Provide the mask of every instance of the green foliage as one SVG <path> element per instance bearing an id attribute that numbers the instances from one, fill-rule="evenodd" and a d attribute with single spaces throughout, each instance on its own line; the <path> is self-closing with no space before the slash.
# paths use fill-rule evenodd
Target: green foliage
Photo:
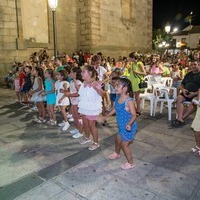
<path id="1" fill-rule="evenodd" d="M 162 44 L 163 41 L 165 41 L 169 43 L 171 42 L 172 38 L 172 36 L 171 35 L 166 33 L 164 29 L 163 30 L 161 29 L 154 29 L 153 32 L 153 49 L 155 50 L 159 50 L 159 44 Z"/>

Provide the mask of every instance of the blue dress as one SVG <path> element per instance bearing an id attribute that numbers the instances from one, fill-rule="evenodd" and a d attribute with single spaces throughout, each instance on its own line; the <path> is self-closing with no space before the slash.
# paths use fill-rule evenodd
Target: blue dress
<path id="1" fill-rule="evenodd" d="M 118 134 L 119 134 L 122 141 L 124 142 L 128 141 L 132 141 L 133 140 L 135 135 L 137 131 L 137 123 L 135 120 L 131 127 L 131 131 L 128 131 L 126 128 L 126 126 L 130 120 L 132 116 L 130 112 L 126 110 L 126 108 L 128 101 L 132 101 L 133 99 L 129 97 L 125 102 L 121 103 L 118 102 L 119 98 L 119 96 L 117 96 L 115 101 L 116 117 L 117 122 L 118 126 Z"/>
<path id="2" fill-rule="evenodd" d="M 54 105 L 56 102 L 56 96 L 55 91 L 54 93 L 48 94 L 46 96 L 47 105 Z M 55 81 L 51 80 L 45 79 L 45 91 L 48 92 L 53 90 L 52 85 L 52 83 Z"/>

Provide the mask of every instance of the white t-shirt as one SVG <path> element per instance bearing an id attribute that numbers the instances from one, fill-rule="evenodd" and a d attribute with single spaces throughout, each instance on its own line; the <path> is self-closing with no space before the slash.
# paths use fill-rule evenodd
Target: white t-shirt
<path id="1" fill-rule="evenodd" d="M 67 88 L 69 88 L 69 82 L 65 81 L 56 81 L 55 87 L 56 91 L 56 105 L 59 106 L 66 106 L 70 105 L 69 99 L 68 97 L 64 97 L 64 98 L 61 103 L 58 102 L 61 97 L 62 99 L 63 93 L 60 92 L 61 89 L 64 89 L 64 84 L 67 84 Z"/>
<path id="2" fill-rule="evenodd" d="M 78 106 L 79 110 L 78 110 L 80 114 L 86 115 L 90 115 L 94 116 L 99 115 L 102 111 L 102 98 L 93 87 L 89 87 L 89 86 L 84 87 L 84 84 L 82 84 L 80 88 L 78 94 L 79 92 L 79 98 Z"/>
<path id="3" fill-rule="evenodd" d="M 96 70 L 98 75 L 99 81 L 100 81 L 104 80 L 104 76 L 107 72 L 107 71 L 104 67 L 100 66 L 97 68 L 95 67 Z"/>
<path id="4" fill-rule="evenodd" d="M 72 80 L 70 83 L 70 93 L 73 94 L 78 93 L 78 92 L 75 86 L 75 82 Z M 78 105 L 78 97 L 70 97 L 71 104 L 74 105 Z M 84 84 L 79 80 L 76 80 L 76 85 L 82 86 L 80 85 Z"/>

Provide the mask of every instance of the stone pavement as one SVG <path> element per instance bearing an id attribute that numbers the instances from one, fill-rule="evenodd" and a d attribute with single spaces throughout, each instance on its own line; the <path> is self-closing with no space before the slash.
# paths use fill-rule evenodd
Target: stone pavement
<path id="1" fill-rule="evenodd" d="M 69 133 L 62 133 L 60 129 L 56 127 L 50 127 L 33 123 L 32 119 L 36 116 L 36 112 L 27 107 L 15 103 L 15 95 L 13 91 L 6 89 L 0 89 L 0 168 L 0 200 L 9 200 L 13 199 L 22 200 L 28 199 L 47 200 L 79 200 L 83 199 L 92 200 L 184 200 L 200 200 L 200 157 L 190 152 L 190 148 L 195 146 L 194 138 L 194 134 L 190 127 L 192 116 L 187 122 L 189 123 L 184 128 L 172 129 L 168 123 L 166 110 L 163 115 L 158 114 L 155 118 L 149 116 L 148 110 L 144 110 L 142 116 L 138 118 L 139 130 L 133 143 L 132 147 L 136 168 L 126 171 L 119 169 L 121 163 L 125 161 L 124 155 L 119 159 L 111 162 L 107 157 L 113 152 L 114 146 L 114 139 L 117 129 L 114 117 L 111 118 L 106 126 L 98 125 L 101 148 L 91 152 L 87 149 L 88 145 L 81 145 L 78 143 L 79 139 L 73 139 Z"/>

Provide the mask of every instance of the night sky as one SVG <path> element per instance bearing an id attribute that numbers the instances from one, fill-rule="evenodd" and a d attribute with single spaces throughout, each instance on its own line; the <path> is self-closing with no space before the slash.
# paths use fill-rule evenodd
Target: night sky
<path id="1" fill-rule="evenodd" d="M 153 28 L 164 28 L 168 21 L 173 29 L 173 27 L 177 27 L 180 29 L 179 30 L 184 28 L 188 26 L 189 24 L 187 16 L 189 16 L 191 11 L 193 11 L 193 16 L 192 25 L 200 25 L 200 0 L 153 0 Z"/>

